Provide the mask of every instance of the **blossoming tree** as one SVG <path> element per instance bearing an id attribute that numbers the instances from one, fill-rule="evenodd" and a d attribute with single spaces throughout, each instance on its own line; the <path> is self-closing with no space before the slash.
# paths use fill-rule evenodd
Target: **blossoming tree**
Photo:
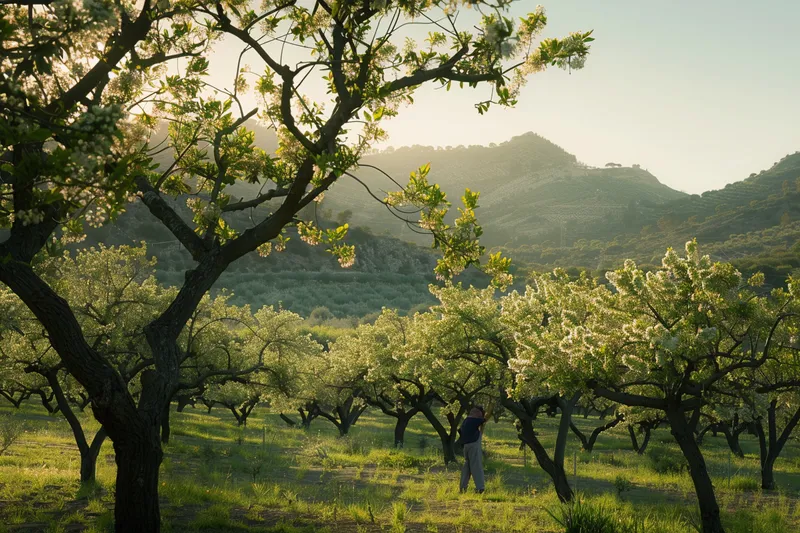
<path id="1" fill-rule="evenodd" d="M 725 391 L 728 382 L 737 373 L 761 367 L 772 355 L 785 318 L 763 297 L 757 295 L 756 289 L 763 281 L 763 275 L 746 280 L 729 264 L 715 263 L 700 254 L 696 241 L 687 242 L 684 258 L 669 250 L 659 271 L 645 273 L 629 260 L 623 268 L 608 275 L 615 291 L 604 305 L 604 320 L 585 335 L 576 347 L 576 355 L 584 357 L 593 374 L 584 377 L 595 394 L 624 405 L 655 410 L 663 413 L 687 462 L 699 503 L 703 533 L 716 533 L 724 531 L 714 490 L 703 455 L 695 439 L 700 410 L 710 402 L 712 394 Z"/>
<path id="2" fill-rule="evenodd" d="M 94 413 L 115 445 L 117 464 L 115 523 L 117 531 L 159 531 L 158 472 L 162 456 L 159 431 L 162 416 L 180 384 L 180 364 L 185 355 L 178 341 L 184 327 L 204 295 L 231 263 L 256 249 L 264 254 L 283 245 L 283 229 L 295 223 L 306 241 L 324 241 L 345 266 L 353 262 L 355 250 L 344 242 L 346 228 L 325 231 L 295 217 L 356 165 L 360 155 L 385 134 L 381 127 L 422 84 L 491 86 L 493 96 L 476 104 L 481 113 L 493 104 L 512 105 L 526 76 L 552 65 L 579 69 L 592 41 L 588 32 L 535 43 L 547 20 L 540 10 L 516 22 L 507 16 L 510 1 L 353 1 L 268 2 L 262 6 L 240 2 L 142 1 L 95 0 L 79 4 L 66 0 L 34 0 L 1 6 L 0 45 L 0 145 L 0 226 L 10 230 L 0 245 L 0 278 L 40 320 L 66 369 L 89 392 Z M 112 364 L 87 342 L 74 310 L 32 269 L 33 260 L 54 237 L 77 238 L 84 220 L 96 224 L 115 216 L 134 195 L 175 237 L 195 261 L 170 306 L 144 329 L 154 362 L 143 374 L 138 404 Z M 446 277 L 480 260 L 483 250 L 476 240 L 481 231 L 474 216 L 478 195 L 467 192 L 463 211 L 452 226 L 444 222 L 450 204 L 442 191 L 426 181 L 424 169 L 386 205 L 413 204 L 422 208 L 420 223 L 444 252 L 437 273 Z M 260 109 L 244 110 L 239 95 L 248 88 L 245 69 L 238 69 L 231 84 L 214 93 L 208 80 L 208 46 L 223 35 L 255 53 L 260 60 L 252 86 L 264 102 Z M 176 164 L 155 171 L 147 154 L 146 132 L 158 117 L 172 122 L 169 142 Z M 276 128 L 280 145 L 277 158 L 256 151 L 244 125 L 255 114 Z M 272 200 L 278 203 L 255 218 L 251 227 L 237 234 L 224 220 L 231 213 L 261 206 Z M 489 12 L 476 32 L 457 30 L 457 9 L 478 3 Z M 424 45 L 400 44 L 404 22 L 412 19 L 433 29 Z M 194 220 L 183 220 L 163 196 L 180 193 L 193 193 Z M 243 179 L 264 185 L 252 198 L 233 201 L 226 188 Z M 331 95 L 315 102 L 302 85 L 310 75 L 317 74 Z M 495 255 L 484 268 L 502 277 L 509 263 Z M 288 44 L 309 53 L 298 61 L 285 61 L 281 52 Z M 185 58 L 178 75 L 157 67 L 175 58 Z"/>

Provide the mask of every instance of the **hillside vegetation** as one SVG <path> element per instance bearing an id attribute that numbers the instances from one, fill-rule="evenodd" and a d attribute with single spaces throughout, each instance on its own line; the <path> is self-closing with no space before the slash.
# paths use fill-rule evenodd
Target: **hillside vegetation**
<path id="1" fill-rule="evenodd" d="M 731 261 L 745 271 L 763 270 L 773 284 L 782 282 L 789 273 L 800 267 L 800 152 L 784 158 L 769 169 L 719 189 L 654 206 L 638 203 L 608 217 L 603 223 L 570 228 L 563 246 L 554 237 L 548 240 L 526 243 L 511 242 L 502 247 L 518 261 L 530 268 L 538 269 L 566 266 L 603 270 L 619 265 L 626 257 L 642 263 L 655 265 L 660 259 L 662 250 L 669 246 L 679 248 L 693 237 L 716 259 Z"/>
<path id="2" fill-rule="evenodd" d="M 253 254 L 234 264 L 217 285 L 235 292 L 235 302 L 257 306 L 276 304 L 307 316 L 316 308 L 327 308 L 334 317 L 364 317 L 388 306 L 407 312 L 432 303 L 427 285 L 435 281 L 432 272 L 435 261 L 429 237 L 417 234 L 387 211 L 369 192 L 382 199 L 387 191 L 398 189 L 386 175 L 402 183 L 416 166 L 431 163 L 430 180 L 440 184 L 455 203 L 465 187 L 481 192 L 479 218 L 485 232 L 482 242 L 511 256 L 523 272 L 558 267 L 592 270 L 597 276 L 631 258 L 642 264 L 657 264 L 668 246 L 679 248 L 693 237 L 716 259 L 731 261 L 745 271 L 764 270 L 771 284 L 780 284 L 800 263 L 800 153 L 785 157 L 769 169 L 717 190 L 693 196 L 671 189 L 639 166 L 596 169 L 580 164 L 574 155 L 536 134 L 528 133 L 498 145 L 440 148 L 416 146 L 391 149 L 365 157 L 354 179 L 339 181 L 309 213 L 327 227 L 347 221 L 351 227 L 348 240 L 358 247 L 354 268 L 342 270 L 333 257 L 322 249 L 303 244 L 293 232 L 286 251 L 263 258 Z M 131 244 L 133 235 L 149 239 L 150 253 L 159 259 L 158 276 L 163 283 L 178 284 L 192 261 L 171 235 L 140 205 L 134 204 L 118 223 L 90 232 L 87 244 Z M 277 145 L 273 132 L 253 122 L 257 146 L 273 153 Z M 242 213 L 232 217 L 232 224 L 242 230 L 251 224 L 251 213 Z M 246 196 L 254 185 L 240 183 L 230 189 L 234 195 Z M 472 271 L 463 281 L 484 284 L 486 279 Z M 181 196 L 171 202 L 183 214 L 189 213 Z M 162 167 L 171 163 L 171 156 L 165 152 L 155 159 Z M 258 209 L 271 210 L 269 202 Z"/>

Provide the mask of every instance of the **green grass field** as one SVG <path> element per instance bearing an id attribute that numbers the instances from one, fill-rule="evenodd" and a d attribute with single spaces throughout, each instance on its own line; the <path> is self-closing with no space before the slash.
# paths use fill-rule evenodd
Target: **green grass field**
<path id="1" fill-rule="evenodd" d="M 252 414 L 247 429 L 237 427 L 230 412 L 188 408 L 182 413 L 172 413 L 172 441 L 166 446 L 161 475 L 162 517 L 165 531 L 354 532 L 563 532 L 550 512 L 560 517 L 561 510 L 549 479 L 527 453 L 520 450 L 513 426 L 508 419 L 488 426 L 485 437 L 487 489 L 483 495 L 458 493 L 458 464 L 444 468 L 438 440 L 421 415 L 411 422 L 403 451 L 392 450 L 392 420 L 372 411 L 365 414 L 347 437 L 339 439 L 332 424 L 316 419 L 308 431 L 290 428 L 265 408 Z M 81 487 L 78 480 L 79 456 L 67 423 L 60 417 L 49 417 L 32 402 L 17 411 L 3 404 L 0 412 L 13 412 L 26 422 L 26 433 L 0 459 L 0 531 L 112 531 L 115 466 L 111 442 L 105 443 L 98 462 L 98 488 Z M 592 454 L 580 451 L 578 440 L 570 435 L 567 466 L 571 483 L 584 503 L 605 508 L 621 520 L 637 519 L 641 532 L 693 532 L 697 514 L 693 486 L 685 472 L 658 473 L 653 462 L 681 467 L 681 457 L 666 428 L 655 432 L 647 455 L 634 454 L 626 430 L 617 428 L 600 436 Z M 734 533 L 774 533 L 800 531 L 800 446 L 792 441 L 776 465 L 776 479 L 781 489 L 770 493 L 759 489 L 757 443 L 750 436 L 742 436 L 745 459 L 731 458 L 723 437 L 706 436 L 703 450 L 716 487 L 727 531 Z M 555 421 L 543 418 L 537 425 L 547 445 L 553 445 Z M 597 419 L 576 417 L 576 424 L 583 429 L 592 428 Z M 94 424 L 86 413 L 86 426 Z"/>

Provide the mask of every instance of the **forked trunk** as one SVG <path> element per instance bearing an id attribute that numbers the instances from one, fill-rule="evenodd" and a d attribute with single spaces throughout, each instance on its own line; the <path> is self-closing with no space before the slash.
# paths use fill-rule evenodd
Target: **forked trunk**
<path id="1" fill-rule="evenodd" d="M 605 431 L 609 430 L 618 425 L 625 418 L 619 414 L 616 418 L 605 424 L 594 429 L 588 438 L 586 436 L 571 420 L 569 426 L 573 432 L 581 442 L 583 451 L 592 452 L 594 446 L 600 434 Z"/>
<path id="2" fill-rule="evenodd" d="M 678 408 L 666 411 L 671 427 L 671 431 L 687 462 L 698 500 L 700 510 L 702 529 L 702 533 L 725 533 L 721 521 L 720 512 L 712 482 L 708 472 L 704 458 L 698 446 L 689 422 L 688 423 L 683 411 Z"/>
<path id="3" fill-rule="evenodd" d="M 538 438 L 534 430 L 532 421 L 528 420 L 520 420 L 521 425 L 519 434 L 519 438 L 532 450 L 541 468 L 550 476 L 559 500 L 563 503 L 571 501 L 574 495 L 569 483 L 563 464 L 563 454 L 559 456 L 560 462 L 551 459 L 547 451 Z"/>
<path id="4" fill-rule="evenodd" d="M 726 440 L 730 449 L 733 454 L 740 458 L 744 458 L 744 453 L 742 449 L 740 444 L 739 437 L 744 428 L 734 428 L 732 431 L 730 427 L 726 425 L 721 429 L 723 429 Z"/>
<path id="5" fill-rule="evenodd" d="M 191 396 L 185 395 L 176 396 L 177 406 L 176 412 L 183 412 L 186 406 L 190 406 L 194 407 L 195 402 Z"/>
<path id="6" fill-rule="evenodd" d="M 774 476 L 774 465 L 795 428 L 800 421 L 800 407 L 796 410 L 787 422 L 782 432 L 779 433 L 777 425 L 777 400 L 773 399 L 770 403 L 767 413 L 768 434 L 765 434 L 761 418 L 757 420 L 752 424 L 759 441 L 762 484 L 762 489 L 771 490 L 776 488 Z"/>
<path id="7" fill-rule="evenodd" d="M 90 446 L 80 448 L 80 478 L 81 484 L 88 483 L 94 483 L 96 479 L 96 469 L 97 461 L 102 445 L 106 438 L 106 431 L 101 427 L 95 435 Z"/>
<path id="8" fill-rule="evenodd" d="M 641 444 L 638 443 L 635 430 L 631 425 L 628 428 L 634 450 L 636 451 L 638 455 L 643 455 L 645 452 L 650 440 L 651 434 L 651 428 L 647 425 L 640 426 L 643 433 L 643 438 Z"/>

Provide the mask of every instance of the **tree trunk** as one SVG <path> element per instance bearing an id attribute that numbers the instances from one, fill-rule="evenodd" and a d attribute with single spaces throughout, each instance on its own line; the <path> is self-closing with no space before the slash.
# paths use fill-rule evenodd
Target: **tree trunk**
<path id="1" fill-rule="evenodd" d="M 67 421 L 71 429 L 80 454 L 80 483 L 94 483 L 96 478 L 96 463 L 99 452 L 106 435 L 105 429 L 101 426 L 90 445 L 86 439 L 85 433 L 79 421 L 65 395 L 58 379 L 58 370 L 50 370 L 39 374 L 45 377 L 56 400 L 59 409 Z"/>
<path id="2" fill-rule="evenodd" d="M 719 428 L 722 430 L 730 449 L 733 454 L 740 458 L 744 458 L 744 453 L 741 447 L 739 440 L 740 433 L 743 431 L 743 428 L 735 428 L 731 429 L 729 425 L 726 423 Z"/>
<path id="3" fill-rule="evenodd" d="M 792 433 L 800 421 L 800 408 L 796 409 L 788 421 L 782 432 L 778 435 L 777 418 L 777 400 L 773 399 L 770 403 L 768 410 L 768 435 L 765 435 L 761 419 L 756 420 L 753 424 L 753 428 L 759 440 L 762 484 L 762 489 L 771 490 L 776 488 L 774 477 L 774 464 Z"/>
<path id="4" fill-rule="evenodd" d="M 573 493 L 569 484 L 566 473 L 563 466 L 563 456 L 560 464 L 551 459 L 546 450 L 537 437 L 533 428 L 533 422 L 530 420 L 520 420 L 521 426 L 519 436 L 523 443 L 527 444 L 531 449 L 535 456 L 540 466 L 552 479 L 559 500 L 563 503 L 571 501 L 573 497 Z"/>
<path id="5" fill-rule="evenodd" d="M 106 437 L 106 431 L 101 427 L 96 433 L 91 445 L 88 447 L 80 449 L 80 478 L 81 484 L 88 483 L 94 483 L 96 480 L 96 469 L 97 459 L 103 443 Z"/>
<path id="6" fill-rule="evenodd" d="M 133 434 L 123 442 L 118 441 L 114 443 L 117 468 L 116 489 L 115 524 L 116 533 L 160 532 L 160 515 L 158 495 L 158 482 L 159 468 L 163 457 L 156 425 L 143 434 Z"/>
<path id="7" fill-rule="evenodd" d="M 632 444 L 633 450 L 640 454 L 641 454 L 640 449 L 636 435 L 635 428 L 634 430 L 633 426 L 629 425 L 628 430 Z"/>
<path id="8" fill-rule="evenodd" d="M 395 448 L 404 448 L 404 438 L 405 432 L 410 421 L 413 417 L 413 414 L 409 416 L 408 414 L 404 413 L 397 416 L 394 431 L 394 444 Z"/>
<path id="9" fill-rule="evenodd" d="M 280 413 L 280 418 L 290 427 L 294 427 L 296 426 L 296 422 L 283 413 Z"/>
<path id="10" fill-rule="evenodd" d="M 704 458 L 697 444 L 689 422 L 686 418 L 683 410 L 676 408 L 666 412 L 671 428 L 672 434 L 682 451 L 687 462 L 698 500 L 700 510 L 702 529 L 702 533 L 724 533 L 721 521 L 720 512 L 713 485 L 706 466 Z"/>
<path id="11" fill-rule="evenodd" d="M 194 407 L 194 401 L 191 396 L 186 395 L 176 396 L 177 406 L 177 412 L 183 412 L 186 406 L 190 405 Z"/>
<path id="12" fill-rule="evenodd" d="M 301 419 L 301 424 L 302 428 L 306 430 L 310 429 L 310 425 L 313 420 L 319 416 L 319 412 L 317 408 L 312 406 L 307 409 L 301 408 L 298 409 Z"/>
<path id="13" fill-rule="evenodd" d="M 163 412 L 161 420 L 161 442 L 164 444 L 168 444 L 169 442 L 171 432 L 170 423 L 170 406 L 168 403 Z"/>
<path id="14" fill-rule="evenodd" d="M 771 453 L 762 464 L 761 471 L 762 484 L 761 482 L 762 489 L 769 490 L 774 490 L 776 486 L 774 478 L 774 465 L 776 457 L 772 457 Z"/>
<path id="15" fill-rule="evenodd" d="M 423 414 L 435 430 L 440 438 L 442 445 L 443 456 L 445 464 L 448 464 L 456 461 L 456 457 L 454 445 L 455 439 L 451 437 L 450 433 L 438 419 L 432 411 L 430 405 L 426 405 L 421 410 Z"/>
<path id="16" fill-rule="evenodd" d="M 715 425 L 715 423 L 713 423 L 706 426 L 698 432 L 696 438 L 695 437 L 696 442 L 698 445 L 702 445 L 706 433 L 712 429 Z"/>
<path id="17" fill-rule="evenodd" d="M 638 455 L 643 455 L 647 448 L 651 435 L 651 427 L 647 426 L 643 428 L 644 435 L 641 446 L 638 451 Z"/>
<path id="18" fill-rule="evenodd" d="M 620 414 L 615 418 L 602 426 L 596 427 L 592 432 L 588 439 L 583 432 L 570 420 L 569 426 L 582 443 L 582 448 L 583 450 L 591 453 L 599 435 L 603 432 L 613 428 L 619 424 L 624 418 Z"/>

